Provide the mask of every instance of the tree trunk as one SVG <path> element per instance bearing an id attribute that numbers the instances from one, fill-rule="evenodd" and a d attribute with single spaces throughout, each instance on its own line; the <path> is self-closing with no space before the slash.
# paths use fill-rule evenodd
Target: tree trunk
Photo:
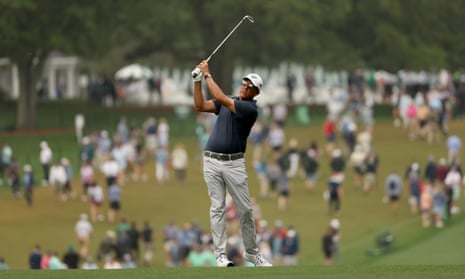
<path id="1" fill-rule="evenodd" d="M 33 67 L 33 61 L 28 61 L 23 63 L 18 63 L 19 76 L 20 82 L 20 89 L 19 96 L 17 102 L 17 114 L 16 129 L 32 129 L 37 127 L 36 115 L 37 113 L 37 95 L 34 84 L 36 80 Z"/>

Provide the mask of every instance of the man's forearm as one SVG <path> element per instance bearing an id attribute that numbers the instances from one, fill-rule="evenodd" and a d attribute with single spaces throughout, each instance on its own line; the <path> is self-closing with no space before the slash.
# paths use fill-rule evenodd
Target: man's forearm
<path id="1" fill-rule="evenodd" d="M 196 110 L 201 111 L 203 106 L 204 101 L 205 101 L 203 96 L 201 86 L 201 82 L 195 82 L 194 85 L 194 105 Z"/>

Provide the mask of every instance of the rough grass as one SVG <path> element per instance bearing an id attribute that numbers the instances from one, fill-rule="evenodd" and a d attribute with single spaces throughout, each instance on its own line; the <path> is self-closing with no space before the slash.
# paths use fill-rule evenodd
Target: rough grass
<path id="1" fill-rule="evenodd" d="M 328 155 L 322 155 L 320 178 L 317 188 L 312 192 L 306 190 L 301 179 L 293 180 L 290 209 L 279 212 L 274 199 L 258 200 L 264 218 L 271 224 L 277 219 L 282 219 L 285 225 L 295 225 L 301 240 L 301 250 L 299 254 L 299 268 L 273 268 L 272 271 L 240 268 L 225 272 L 215 269 L 196 270 L 144 269 L 119 273 L 55 272 L 38 273 L 20 272 L 5 273 L 0 276 L 20 276 L 14 278 L 27 278 L 31 276 L 41 276 L 67 278 L 81 278 L 80 276 L 104 277 L 136 276 L 140 278 L 156 277 L 165 278 L 212 278 L 232 276 L 279 278 L 342 278 L 372 278 L 379 271 L 380 278 L 418 278 L 427 271 L 429 276 L 446 271 L 452 278 L 463 268 L 444 266 L 439 266 L 435 269 L 412 266 L 390 266 L 401 264 L 445 264 L 464 263 L 451 260 L 456 257 L 455 244 L 462 243 L 459 233 L 446 234 L 460 219 L 454 220 L 441 231 L 432 228 L 426 229 L 421 228 L 419 217 L 409 214 L 407 203 L 407 189 L 404 189 L 399 212 L 393 216 L 387 204 L 382 204 L 382 183 L 378 191 L 370 195 L 363 194 L 353 186 L 352 170 L 348 169 L 340 218 L 342 226 L 341 263 L 348 266 L 329 269 L 322 267 L 323 261 L 320 240 L 332 216 L 328 216 L 326 203 L 322 198 L 328 175 Z M 146 170 L 149 174 L 149 182 L 129 182 L 123 187 L 122 213 L 130 221 L 136 221 L 141 227 L 143 220 L 149 220 L 156 229 L 156 249 L 154 267 L 164 267 L 161 229 L 172 217 L 179 225 L 196 218 L 204 229 L 209 229 L 208 211 L 209 201 L 196 157 L 195 139 L 192 133 L 193 117 L 183 120 L 173 118 L 169 119 L 173 134 L 172 142 L 182 141 L 189 147 L 190 163 L 187 183 L 178 186 L 173 180 L 162 186 L 154 182 L 153 162 L 148 163 Z M 41 186 L 36 190 L 34 208 L 27 208 L 24 200 L 15 200 L 4 186 L 0 193 L 0 254 L 13 269 L 27 269 L 27 256 L 35 244 L 40 244 L 44 250 L 63 252 L 69 243 L 75 244 L 74 225 L 80 213 L 88 211 L 88 205 L 78 200 L 71 200 L 64 204 L 57 204 L 51 188 Z M 417 159 L 423 167 L 429 154 L 433 154 L 438 158 L 446 155 L 444 140 L 434 145 L 429 145 L 423 141 L 408 141 L 405 129 L 393 128 L 390 121 L 378 121 L 375 131 L 375 148 L 381 159 L 379 178 L 381 182 L 392 169 L 402 172 L 412 159 Z M 47 139 L 59 154 L 77 158 L 78 148 L 69 129 L 73 124 L 72 109 L 64 117 L 61 128 L 65 128 L 64 134 L 12 135 L 1 135 L 1 141 L 8 141 L 13 147 L 21 162 L 30 162 L 38 167 L 38 144 L 41 139 Z M 118 116 L 125 115 L 130 119 L 143 119 L 153 113 L 115 110 L 102 110 L 102 118 L 87 119 L 91 128 L 107 128 L 111 133 L 115 129 Z M 303 127 L 291 122 L 287 131 L 288 137 L 297 137 L 302 147 L 314 139 L 323 147 L 323 140 L 320 123 L 314 117 L 310 125 Z M 396 236 L 395 251 L 392 255 L 380 257 L 367 257 L 365 252 L 374 247 L 374 237 L 388 228 Z M 441 254 L 447 259 L 446 253 L 451 253 L 451 259 L 438 262 L 436 258 L 418 257 L 422 260 L 416 260 L 416 255 L 440 246 L 440 242 L 430 246 L 426 243 L 437 238 L 447 243 L 448 249 L 441 250 Z M 95 223 L 95 233 L 91 243 L 91 250 L 94 255 L 99 241 L 104 237 L 106 230 L 115 229 L 115 224 Z M 258 196 L 257 178 L 249 164 L 249 180 L 251 195 Z M 453 122 L 449 129 L 465 138 L 464 122 Z M 371 269 L 364 265 L 391 265 Z M 95 116 L 100 115 L 91 109 L 89 114 Z M 77 181 L 74 186 L 77 191 L 81 190 Z M 251 162 L 250 149 L 246 159 Z M 427 245 L 415 250 L 416 245 Z M 392 273 L 399 276 L 389 277 Z M 462 198 L 461 205 L 465 208 Z"/>

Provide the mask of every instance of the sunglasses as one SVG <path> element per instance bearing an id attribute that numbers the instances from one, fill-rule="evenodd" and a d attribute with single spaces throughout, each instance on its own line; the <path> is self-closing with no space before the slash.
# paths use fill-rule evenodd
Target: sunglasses
<path id="1" fill-rule="evenodd" d="M 243 80 L 241 83 L 242 86 L 246 86 L 248 88 L 253 88 L 256 87 L 252 84 L 247 82 L 248 81 Z"/>

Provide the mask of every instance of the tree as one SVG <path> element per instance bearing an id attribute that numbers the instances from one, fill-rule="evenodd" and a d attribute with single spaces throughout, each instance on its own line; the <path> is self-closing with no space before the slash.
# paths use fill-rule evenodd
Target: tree
<path id="1" fill-rule="evenodd" d="M 20 94 L 17 104 L 17 128 L 35 128 L 37 99 L 35 88 L 46 59 L 52 51 L 59 51 L 67 54 L 88 55 L 97 55 L 105 49 L 111 41 L 112 33 L 108 31 L 118 19 L 118 12 L 123 6 L 124 1 L 97 1 L 85 0 L 77 2 L 45 0 L 0 0 L 0 33 L 2 37 L 0 41 L 0 56 L 10 58 L 18 67 L 20 83 Z M 107 8 L 111 2 L 112 9 Z"/>

